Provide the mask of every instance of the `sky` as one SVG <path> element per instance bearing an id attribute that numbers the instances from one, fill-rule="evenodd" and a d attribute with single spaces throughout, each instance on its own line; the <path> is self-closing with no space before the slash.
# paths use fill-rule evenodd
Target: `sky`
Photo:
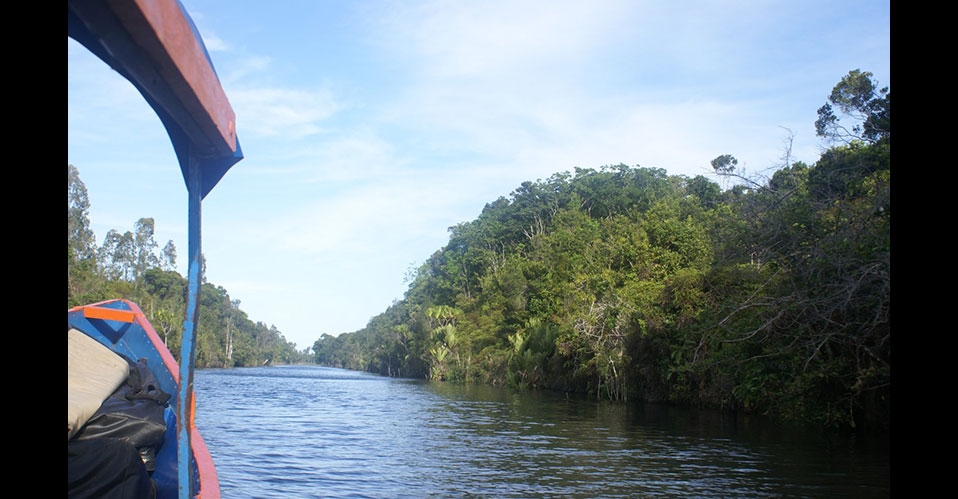
<path id="1" fill-rule="evenodd" d="M 790 159 L 813 164 L 827 145 L 814 132 L 816 113 L 840 79 L 854 69 L 871 72 L 880 86 L 890 86 L 890 3 L 866 0 L 757 1 L 537 0 L 435 1 L 181 0 L 204 39 L 220 80 L 236 114 L 237 132 L 244 156 L 202 202 L 202 245 L 208 282 L 223 287 L 252 321 L 274 326 L 301 351 L 323 335 L 357 331 L 403 296 L 415 269 L 448 243 L 449 227 L 476 219 L 486 203 L 511 194 L 523 181 L 545 180 L 556 173 L 621 164 L 664 169 L 669 175 L 705 176 L 721 184 L 709 162 L 721 154 L 733 154 L 746 174 L 761 177 L 782 166 L 790 145 Z M 158 118 L 132 85 L 77 43 L 68 38 L 68 162 L 76 167 L 88 191 L 91 224 L 100 245 L 109 230 L 132 231 L 138 218 L 153 217 L 159 248 L 172 240 L 178 251 L 177 269 L 185 277 L 188 221 L 186 189 L 170 141 Z"/>

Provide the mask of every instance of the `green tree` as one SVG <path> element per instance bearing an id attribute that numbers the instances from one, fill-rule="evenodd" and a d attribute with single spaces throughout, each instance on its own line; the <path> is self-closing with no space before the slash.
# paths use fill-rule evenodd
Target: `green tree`
<path id="1" fill-rule="evenodd" d="M 520 389 L 544 387 L 551 383 L 557 367 L 555 361 L 556 343 L 559 333 L 556 325 L 545 322 L 536 316 L 528 321 L 525 327 L 508 338 L 512 348 L 509 358 L 507 380 L 510 385 Z"/>
<path id="2" fill-rule="evenodd" d="M 135 246 L 133 234 L 129 231 L 122 234 L 115 229 L 110 229 L 98 251 L 98 259 L 100 267 L 108 279 L 132 282 L 133 271 L 135 264 Z"/>
<path id="3" fill-rule="evenodd" d="M 183 323 L 183 319 L 180 314 L 166 308 L 162 308 L 155 311 L 152 322 L 162 335 L 164 344 L 172 351 L 175 347 L 178 351 L 180 344 L 180 330 Z"/>
<path id="4" fill-rule="evenodd" d="M 873 143 L 890 137 L 890 93 L 888 87 L 879 88 L 871 72 L 856 70 L 851 71 L 834 87 L 825 104 L 817 112 L 819 117 L 815 123 L 817 135 L 836 142 L 846 142 L 850 140 L 857 140 Z M 854 121 L 850 127 L 842 124 L 840 118 L 833 113 L 835 106 L 846 117 Z"/>
<path id="5" fill-rule="evenodd" d="M 90 204 L 86 187 L 80 178 L 78 169 L 74 165 L 68 164 L 68 245 L 70 249 L 70 263 L 81 262 L 95 257 L 96 246 L 94 233 L 90 225 L 89 216 Z"/>
<path id="6" fill-rule="evenodd" d="M 719 185 L 709 180 L 701 175 L 697 175 L 686 183 L 686 190 L 689 195 L 694 195 L 705 209 L 711 209 L 716 207 L 720 204 L 722 195 Z"/>
<path id="7" fill-rule="evenodd" d="M 80 178 L 78 169 L 70 163 L 68 167 L 68 236 L 67 255 L 68 270 L 67 274 L 68 306 L 99 301 L 104 298 L 102 294 L 103 286 L 96 259 L 96 248 L 95 235 L 91 227 L 89 217 L 90 203 L 85 185 Z"/>
<path id="8" fill-rule="evenodd" d="M 729 175 L 733 173 L 738 164 L 738 160 L 733 156 L 729 154 L 724 154 L 712 159 L 711 164 L 712 168 L 720 175 Z"/>
<path id="9" fill-rule="evenodd" d="M 173 271 L 176 267 L 176 263 L 177 253 L 176 248 L 172 240 L 169 240 L 162 250 L 160 260 L 160 265 L 163 270 Z"/>
<path id="10" fill-rule="evenodd" d="M 155 251 L 158 246 L 154 239 L 155 229 L 155 222 L 153 218 L 148 218 L 144 217 L 137 220 L 134 227 L 135 232 L 133 246 L 134 255 L 133 278 L 134 282 L 138 284 L 147 269 L 159 267 L 159 260 L 156 255 Z"/>

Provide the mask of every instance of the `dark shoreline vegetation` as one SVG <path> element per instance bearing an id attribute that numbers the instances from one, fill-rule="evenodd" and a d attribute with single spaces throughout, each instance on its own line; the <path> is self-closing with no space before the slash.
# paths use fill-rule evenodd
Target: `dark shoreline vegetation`
<path id="1" fill-rule="evenodd" d="M 663 169 L 614 165 L 554 174 L 546 180 L 526 181 L 508 196 L 489 202 L 475 220 L 450 227 L 450 240 L 417 270 L 405 295 L 360 330 L 335 336 L 326 334 L 300 352 L 273 326 L 251 321 L 221 286 L 202 285 L 196 366 L 221 367 L 307 362 L 393 376 L 566 391 L 614 401 L 647 401 L 757 413 L 832 429 L 887 432 L 890 424 L 890 92 L 876 87 L 869 72 L 853 71 L 841 79 L 818 112 L 817 133 L 831 145 L 812 166 L 791 158 L 789 135 L 780 167 L 767 179 L 737 171 L 737 161 L 730 153 L 715 157 L 711 166 L 726 188 L 706 178 L 669 175 Z M 172 241 L 159 253 L 153 238 L 153 219 L 141 218 L 132 232 L 111 231 L 97 248 L 87 218 L 89 203 L 77 169 L 70 164 L 69 306 L 122 296 L 138 303 L 177 356 L 187 280 L 173 270 L 176 256 Z"/>

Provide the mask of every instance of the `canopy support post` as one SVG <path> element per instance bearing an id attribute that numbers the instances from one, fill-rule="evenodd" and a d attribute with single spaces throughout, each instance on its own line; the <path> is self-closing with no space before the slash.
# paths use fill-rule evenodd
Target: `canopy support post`
<path id="1" fill-rule="evenodd" d="M 196 333 L 198 321 L 200 287 L 202 279 L 201 224 L 201 169 L 191 147 L 186 159 L 191 163 L 187 169 L 188 175 L 187 179 L 189 215 L 188 229 L 189 233 L 188 253 L 189 258 L 187 306 L 181 345 L 180 368 L 180 379 L 177 410 L 178 470 L 179 490 L 179 499 L 190 499 L 194 497 L 191 435 L 194 424 L 193 388 Z"/>

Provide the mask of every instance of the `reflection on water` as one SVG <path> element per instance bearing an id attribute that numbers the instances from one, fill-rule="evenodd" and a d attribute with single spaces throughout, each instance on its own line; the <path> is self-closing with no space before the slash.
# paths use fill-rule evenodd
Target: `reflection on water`
<path id="1" fill-rule="evenodd" d="M 890 497 L 888 442 L 853 441 L 772 425 L 756 417 L 744 422 L 715 412 L 685 411 L 654 405 L 617 405 L 550 393 L 513 391 L 496 387 L 466 386 L 384 378 L 357 372 L 311 366 L 277 366 L 273 367 L 197 371 L 195 381 L 198 403 L 196 420 L 216 462 L 224 498 L 356 497 L 383 498 L 467 497 L 472 498 L 723 497 Z"/>

